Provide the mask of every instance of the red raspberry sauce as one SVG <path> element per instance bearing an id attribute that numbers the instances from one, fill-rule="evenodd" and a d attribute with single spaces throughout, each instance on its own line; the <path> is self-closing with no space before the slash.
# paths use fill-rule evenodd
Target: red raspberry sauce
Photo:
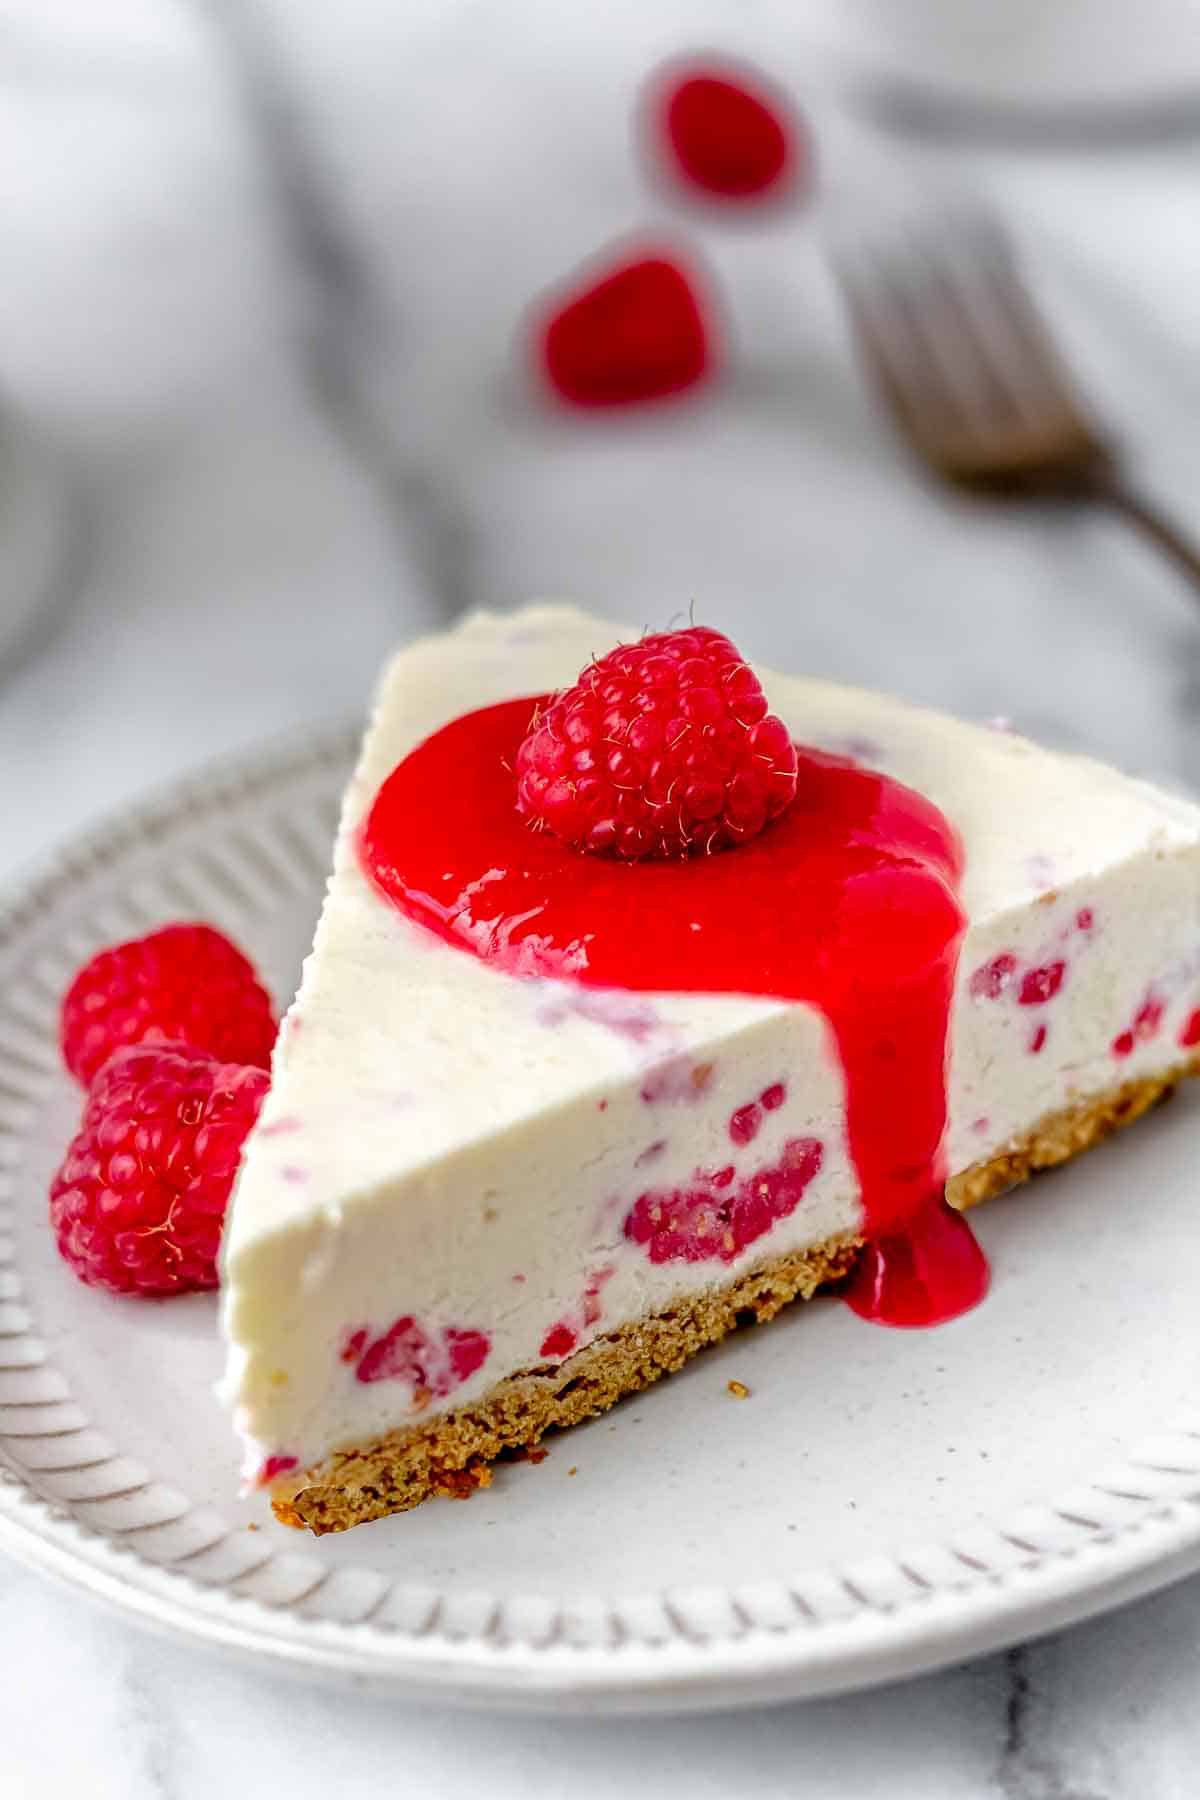
<path id="1" fill-rule="evenodd" d="M 459 718 L 432 735 L 393 770 L 375 798 L 360 837 L 364 866 L 380 890 L 410 917 L 510 972 L 565 977 L 587 985 L 651 992 L 731 992 L 810 1002 L 829 1019 L 845 1074 L 848 1130 L 871 1246 L 849 1288 L 849 1303 L 864 1316 L 896 1325 L 934 1324 L 965 1311 L 987 1291 L 987 1265 L 966 1224 L 943 1202 L 948 1017 L 964 917 L 956 893 L 963 858 L 955 830 L 928 800 L 886 777 L 833 756 L 801 749 L 797 799 L 761 836 L 733 851 L 679 861 L 630 864 L 583 855 L 526 826 L 515 809 L 513 764 L 539 697 L 503 703 Z"/>

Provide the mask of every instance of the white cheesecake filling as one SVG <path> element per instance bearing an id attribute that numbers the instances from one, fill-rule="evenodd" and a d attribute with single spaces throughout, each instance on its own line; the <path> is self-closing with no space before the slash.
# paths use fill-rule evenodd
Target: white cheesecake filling
<path id="1" fill-rule="evenodd" d="M 377 894 L 358 866 L 355 834 L 384 776 L 432 730 L 473 707 L 569 684 L 614 628 L 569 608 L 536 607 L 509 617 L 483 615 L 401 653 L 390 668 L 344 809 L 328 895 L 304 978 L 276 1048 L 272 1089 L 247 1150 L 224 1243 L 223 1316 L 231 1353 L 225 1388 L 254 1469 L 283 1473 L 345 1445 L 464 1404 L 512 1372 L 556 1360 L 600 1333 L 771 1258 L 861 1226 L 858 1183 L 846 1146 L 843 1077 L 825 1020 L 809 1006 L 724 996 L 613 993 L 503 974 L 413 924 Z M 961 895 L 969 918 L 951 1016 L 947 1158 L 952 1173 L 998 1153 L 1047 1115 L 1081 1098 L 1178 1063 L 1200 995 L 1200 811 L 1104 767 L 872 694 L 764 673 L 766 695 L 801 742 L 853 755 L 928 796 L 962 834 L 967 860 Z M 671 1217 L 698 1218 L 697 1170 L 781 1213 L 750 1242 L 717 1241 L 703 1260 L 656 1259 Z"/>

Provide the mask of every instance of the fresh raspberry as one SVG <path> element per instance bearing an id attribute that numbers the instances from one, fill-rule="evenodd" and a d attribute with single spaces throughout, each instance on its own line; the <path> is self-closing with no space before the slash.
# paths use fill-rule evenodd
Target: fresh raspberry
<path id="1" fill-rule="evenodd" d="M 731 641 L 713 629 L 696 627 L 649 636 L 592 662 L 574 686 L 558 695 L 534 720 L 516 758 L 518 809 L 535 828 L 546 827 L 574 848 L 629 859 L 673 857 L 728 848 L 750 841 L 793 800 L 797 783 L 797 754 L 784 723 L 771 712 L 758 680 Z"/>
<path id="2" fill-rule="evenodd" d="M 268 1067 L 276 1031 L 270 1000 L 249 961 L 225 936 L 207 925 L 180 923 L 99 952 L 77 973 L 62 1004 L 60 1038 L 65 1063 L 85 1086 L 116 1049 L 142 1042 L 179 1042 L 220 1060 Z"/>
<path id="3" fill-rule="evenodd" d="M 270 1083 L 266 1071 L 197 1055 L 186 1045 L 157 1043 L 118 1049 L 99 1073 L 90 1091 L 79 1130 L 50 1186 L 50 1215 L 60 1252 L 83 1282 L 118 1292 L 167 1295 L 217 1286 L 217 1257 L 225 1209 L 245 1139 Z"/>
<path id="4" fill-rule="evenodd" d="M 657 254 L 620 263 L 567 294 L 539 328 L 537 350 L 546 378 L 559 397 L 581 407 L 621 406 L 661 399 L 695 385 L 706 375 L 713 361 L 710 314 L 695 280 L 677 260 Z"/>
<path id="5" fill-rule="evenodd" d="M 728 201 L 756 201 L 779 194 L 790 185 L 795 172 L 798 128 L 785 97 L 748 70 L 696 66 L 684 70 L 670 69 L 651 94 L 657 132 L 678 176 L 712 196 Z"/>

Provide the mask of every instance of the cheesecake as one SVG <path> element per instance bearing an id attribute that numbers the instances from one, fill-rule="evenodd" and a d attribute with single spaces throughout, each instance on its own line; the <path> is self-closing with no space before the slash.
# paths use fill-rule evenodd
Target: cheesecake
<path id="1" fill-rule="evenodd" d="M 271 1086 L 244 1153 L 222 1244 L 223 1390 L 244 1448 L 246 1482 L 267 1489 L 278 1517 L 321 1534 L 487 1484 L 496 1459 L 610 1407 L 742 1324 L 833 1284 L 867 1321 L 934 1325 L 983 1298 L 988 1272 L 963 1210 L 1096 1143 L 1171 1090 L 1200 1053 L 1200 809 L 1089 759 L 1044 750 L 1016 735 L 826 681 L 755 672 L 797 748 L 791 804 L 744 845 L 653 862 L 581 853 L 520 816 L 516 769 L 530 724 L 619 634 L 611 624 L 562 605 L 480 615 L 400 651 L 387 670 L 344 803 L 316 939 L 275 1047 Z"/>

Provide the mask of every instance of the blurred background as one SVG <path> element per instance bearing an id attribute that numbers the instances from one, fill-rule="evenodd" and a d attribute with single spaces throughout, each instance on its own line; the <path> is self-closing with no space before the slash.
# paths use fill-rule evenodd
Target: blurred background
<path id="1" fill-rule="evenodd" d="M 0 4 L 0 564 L 0 756 L 8 773 L 4 865 L 26 861 L 84 820 L 209 755 L 361 711 L 380 657 L 395 640 L 468 607 L 568 595 L 623 620 L 659 626 L 689 606 L 763 658 L 991 716 L 1163 776 L 1200 777 L 1200 630 L 1195 595 L 1121 523 L 1087 507 L 1000 506 L 942 491 L 900 444 L 861 370 L 830 260 L 830 243 L 903 193 L 983 198 L 1015 236 L 1027 277 L 1087 396 L 1142 490 L 1189 523 L 1200 434 L 1200 22 L 1187 0 L 1149 0 L 1134 10 L 1104 1 L 782 0 L 486 6 L 470 0 L 345 0 L 335 9 L 289 0 L 3 0 Z M 604 406 L 575 405 L 538 374 L 538 333 L 559 298 L 649 243 L 682 262 L 702 283 L 715 354 L 683 395 Z M 658 72 L 677 59 L 743 71 L 788 132 L 789 171 L 772 191 L 730 200 L 675 167 L 651 116 Z"/>

